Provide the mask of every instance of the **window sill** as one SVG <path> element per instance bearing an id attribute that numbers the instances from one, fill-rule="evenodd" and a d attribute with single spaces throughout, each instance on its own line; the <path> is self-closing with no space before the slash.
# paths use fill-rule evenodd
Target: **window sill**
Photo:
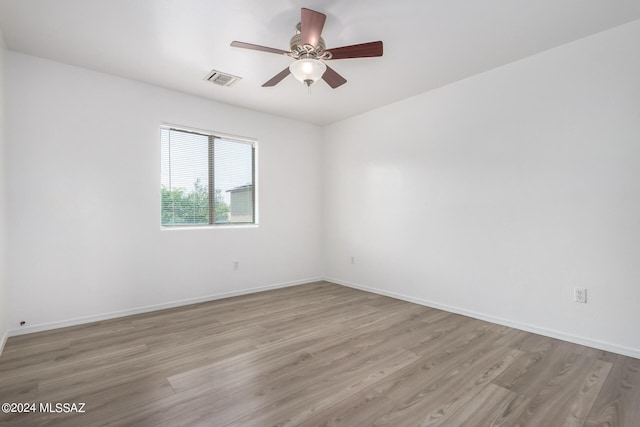
<path id="1" fill-rule="evenodd" d="M 258 228 L 258 224 L 220 224 L 218 225 L 189 226 L 179 226 L 167 227 L 161 226 L 161 231 L 183 231 L 187 230 L 191 231 L 198 230 L 214 230 L 223 229 L 227 230 L 232 229 L 247 229 Z"/>

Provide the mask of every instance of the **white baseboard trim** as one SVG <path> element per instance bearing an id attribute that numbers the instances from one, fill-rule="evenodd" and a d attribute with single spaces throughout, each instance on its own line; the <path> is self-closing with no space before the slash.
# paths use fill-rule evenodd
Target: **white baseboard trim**
<path id="1" fill-rule="evenodd" d="M 0 356 L 1 356 L 4 349 L 4 347 L 9 336 L 9 331 L 6 331 L 2 337 L 0 341 Z"/>
<path id="2" fill-rule="evenodd" d="M 628 356 L 640 359 L 640 350 L 593 339 L 582 337 L 490 315 L 418 298 L 329 277 L 315 277 L 305 279 L 216 294 L 124 310 L 58 321 L 38 324 L 18 329 L 13 329 L 6 332 L 0 342 L 0 356 L 9 337 L 72 326 L 171 308 L 243 295 L 305 284 L 323 280 L 340 285 L 389 297 L 470 317 L 537 334 Z"/>
<path id="3" fill-rule="evenodd" d="M 226 292 L 199 297 L 140 307 L 124 310 L 63 320 L 32 325 L 18 329 L 9 330 L 5 337 L 5 342 L 7 337 L 21 335 L 83 324 L 144 313 L 187 305 L 227 298 L 232 297 L 299 285 L 324 280 L 322 277 L 315 277 L 304 279 L 245 289 L 238 291 L 234 291 Z"/>
<path id="4" fill-rule="evenodd" d="M 537 334 L 607 351 L 640 359 L 640 349 L 636 349 L 601 341 L 565 333 L 560 331 L 552 330 L 532 325 L 464 309 L 457 307 L 421 299 L 398 293 L 371 287 L 334 278 L 327 277 L 323 280 L 337 284 L 401 300 L 466 316 Z"/>

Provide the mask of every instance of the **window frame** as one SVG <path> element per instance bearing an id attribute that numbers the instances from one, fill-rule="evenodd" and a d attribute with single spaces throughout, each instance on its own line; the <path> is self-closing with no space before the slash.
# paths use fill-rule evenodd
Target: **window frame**
<path id="1" fill-rule="evenodd" d="M 257 181 L 258 171 L 258 139 L 196 128 L 182 126 L 164 122 L 160 124 L 160 141 L 162 141 L 162 130 L 183 132 L 203 136 L 208 138 L 208 194 L 209 224 L 172 224 L 168 225 L 162 223 L 162 196 L 160 199 L 160 226 L 162 230 L 174 230 L 220 228 L 253 228 L 258 226 L 258 185 Z M 215 222 L 215 138 L 233 142 L 251 145 L 251 175 L 253 191 L 252 192 L 252 209 L 253 222 Z M 162 171 L 163 159 L 161 148 L 160 157 L 160 170 Z"/>

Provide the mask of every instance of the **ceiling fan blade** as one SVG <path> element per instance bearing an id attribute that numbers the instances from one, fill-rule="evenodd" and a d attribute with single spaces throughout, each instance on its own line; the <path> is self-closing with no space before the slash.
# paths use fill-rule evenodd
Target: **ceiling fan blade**
<path id="1" fill-rule="evenodd" d="M 276 85 L 286 77 L 290 74 L 290 71 L 288 67 L 276 75 L 268 81 L 263 84 L 262 87 L 271 87 Z"/>
<path id="2" fill-rule="evenodd" d="M 262 46 L 249 43 L 234 41 L 229 44 L 233 47 L 255 50 L 260 51 L 271 53 L 282 54 L 286 55 L 290 53 L 289 51 Z"/>
<path id="3" fill-rule="evenodd" d="M 326 70 L 322 77 L 329 86 L 334 89 L 342 85 L 348 81 L 334 70 L 328 66 L 327 66 Z"/>
<path id="4" fill-rule="evenodd" d="M 382 41 L 376 41 L 367 43 L 353 45 L 329 49 L 325 49 L 325 51 L 331 52 L 333 60 L 340 59 L 370 57 L 379 57 L 383 55 L 383 45 Z"/>
<path id="5" fill-rule="evenodd" d="M 301 13 L 301 42 L 303 45 L 307 44 L 317 48 L 320 38 L 326 19 L 326 15 L 306 8 L 302 8 Z"/>

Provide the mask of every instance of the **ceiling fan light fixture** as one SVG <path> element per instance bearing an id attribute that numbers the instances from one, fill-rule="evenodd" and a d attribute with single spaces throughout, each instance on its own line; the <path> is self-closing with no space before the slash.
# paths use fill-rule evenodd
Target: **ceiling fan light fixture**
<path id="1" fill-rule="evenodd" d="M 323 62 L 317 59 L 311 58 L 304 58 L 294 61 L 289 67 L 290 72 L 294 75 L 295 78 L 309 87 L 322 77 L 327 68 Z"/>

